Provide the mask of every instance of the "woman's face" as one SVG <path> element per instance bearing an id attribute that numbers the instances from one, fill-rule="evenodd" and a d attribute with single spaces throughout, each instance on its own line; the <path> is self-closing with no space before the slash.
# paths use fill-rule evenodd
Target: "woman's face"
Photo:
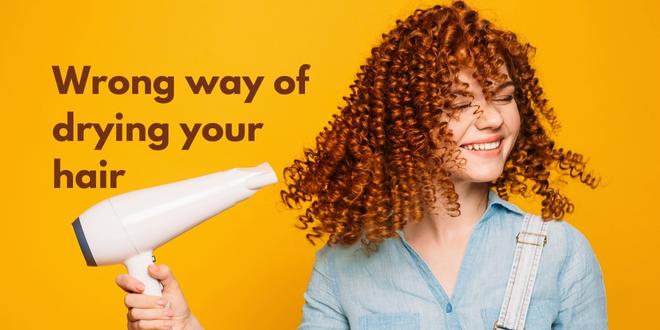
<path id="1" fill-rule="evenodd" d="M 458 79 L 469 84 L 466 95 L 456 91 L 457 98 L 452 102 L 452 107 L 460 108 L 458 114 L 454 118 L 444 117 L 448 122 L 448 127 L 453 135 L 453 139 L 459 147 L 461 157 L 467 161 L 463 169 L 454 169 L 452 173 L 452 180 L 456 183 L 461 181 L 474 182 L 489 182 L 495 180 L 501 175 L 506 161 L 515 143 L 520 127 L 520 117 L 517 105 L 514 98 L 514 86 L 508 74 L 506 67 L 502 65 L 499 72 L 506 73 L 507 77 L 499 86 L 494 86 L 492 99 L 486 99 L 482 92 L 482 87 L 472 76 L 472 69 L 463 69 L 458 74 Z M 453 86 L 455 91 L 460 86 Z"/>

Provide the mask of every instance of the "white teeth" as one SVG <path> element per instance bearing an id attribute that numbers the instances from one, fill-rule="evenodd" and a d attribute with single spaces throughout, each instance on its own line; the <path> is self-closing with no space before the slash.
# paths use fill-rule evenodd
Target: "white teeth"
<path id="1" fill-rule="evenodd" d="M 490 150 L 498 148 L 501 140 L 499 140 L 494 142 L 488 143 L 476 144 L 472 144 L 463 146 L 463 148 L 464 148 L 468 150 Z"/>

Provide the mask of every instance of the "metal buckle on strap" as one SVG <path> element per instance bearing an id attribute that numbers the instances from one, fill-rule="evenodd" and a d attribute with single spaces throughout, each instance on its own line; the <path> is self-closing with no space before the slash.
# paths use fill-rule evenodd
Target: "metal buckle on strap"
<path id="1" fill-rule="evenodd" d="M 506 328 L 506 327 L 498 325 L 497 322 L 498 321 L 497 319 L 493 326 L 493 330 L 516 330 L 514 329 Z"/>
<path id="2" fill-rule="evenodd" d="M 516 236 L 516 240 L 518 243 L 539 246 L 545 246 L 547 243 L 547 235 L 534 233 L 530 232 L 519 232 Z M 533 235 L 539 237 L 543 237 L 543 243 L 541 244 L 538 243 L 538 238 L 533 242 L 529 242 L 520 240 L 520 234 L 524 234 Z"/>

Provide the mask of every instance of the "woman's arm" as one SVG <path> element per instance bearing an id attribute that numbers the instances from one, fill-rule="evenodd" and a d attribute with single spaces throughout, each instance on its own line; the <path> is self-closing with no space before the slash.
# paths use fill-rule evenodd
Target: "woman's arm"
<path id="1" fill-rule="evenodd" d="M 559 283 L 561 302 L 559 314 L 552 327 L 554 329 L 608 329 L 605 287 L 601 267 L 586 237 L 572 225 L 566 223 L 568 251 L 569 255 L 559 276 Z"/>
<path id="2" fill-rule="evenodd" d="M 304 294 L 305 303 L 303 307 L 303 318 L 299 330 L 324 329 L 350 329 L 342 308 L 337 297 L 337 289 L 329 253 L 331 253 L 327 245 L 316 252 L 316 259 L 308 286 L 307 290 Z"/>

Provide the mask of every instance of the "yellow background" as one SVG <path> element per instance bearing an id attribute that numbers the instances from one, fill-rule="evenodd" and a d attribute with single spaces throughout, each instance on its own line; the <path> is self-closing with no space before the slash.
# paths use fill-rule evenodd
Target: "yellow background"
<path id="1" fill-rule="evenodd" d="M 125 329 L 124 293 L 113 283 L 116 275 L 126 271 L 120 265 L 94 268 L 86 267 L 70 223 L 90 205 L 118 193 L 236 167 L 252 166 L 268 160 L 278 173 L 303 152 L 341 104 L 358 69 L 382 35 L 417 8 L 434 5 L 431 1 L 379 1 L 273 1 L 231 2 L 162 1 L 149 4 L 132 1 L 105 2 L 3 1 L 0 5 L 0 85 L 2 116 L 2 210 L 0 327 L 4 329 Z M 659 187 L 657 134 L 660 117 L 656 107 L 659 48 L 658 3 L 651 1 L 483 1 L 470 1 L 482 15 L 538 47 L 535 64 L 548 97 L 564 126 L 556 140 L 562 145 L 588 156 L 590 165 L 604 179 L 596 191 L 576 183 L 562 190 L 576 203 L 576 212 L 566 218 L 588 237 L 604 271 L 611 329 L 628 329 L 657 327 L 659 285 L 657 196 Z M 294 228 L 296 214 L 279 203 L 279 186 L 272 186 L 155 251 L 159 261 L 170 265 L 180 281 L 192 309 L 207 329 L 290 329 L 297 326 L 316 247 L 307 242 L 302 231 Z M 150 95 L 113 95 L 103 88 L 100 95 L 59 95 L 50 66 L 87 65 L 98 75 L 175 75 L 175 99 L 169 104 L 157 104 Z M 123 112 L 123 122 L 170 122 L 170 145 L 165 151 L 151 151 L 145 142 L 108 142 L 102 151 L 93 150 L 94 141 L 59 143 L 50 134 L 53 125 L 66 119 L 66 111 L 74 111 L 77 122 L 115 122 L 114 113 Z M 176 125 L 180 122 L 264 122 L 255 142 L 205 142 L 198 140 L 188 152 L 179 150 L 182 140 Z M 192 95 L 185 84 L 185 75 L 264 75 L 266 79 L 251 105 L 242 103 L 244 96 Z M 64 169 L 97 169 L 99 160 L 107 159 L 109 168 L 128 170 L 116 189 L 53 189 L 53 158 L 61 158 Z M 306 95 L 277 95 L 270 87 L 275 76 L 295 74 L 302 63 L 311 64 Z M 537 212 L 539 207 L 529 201 L 513 200 L 527 211 Z"/>

